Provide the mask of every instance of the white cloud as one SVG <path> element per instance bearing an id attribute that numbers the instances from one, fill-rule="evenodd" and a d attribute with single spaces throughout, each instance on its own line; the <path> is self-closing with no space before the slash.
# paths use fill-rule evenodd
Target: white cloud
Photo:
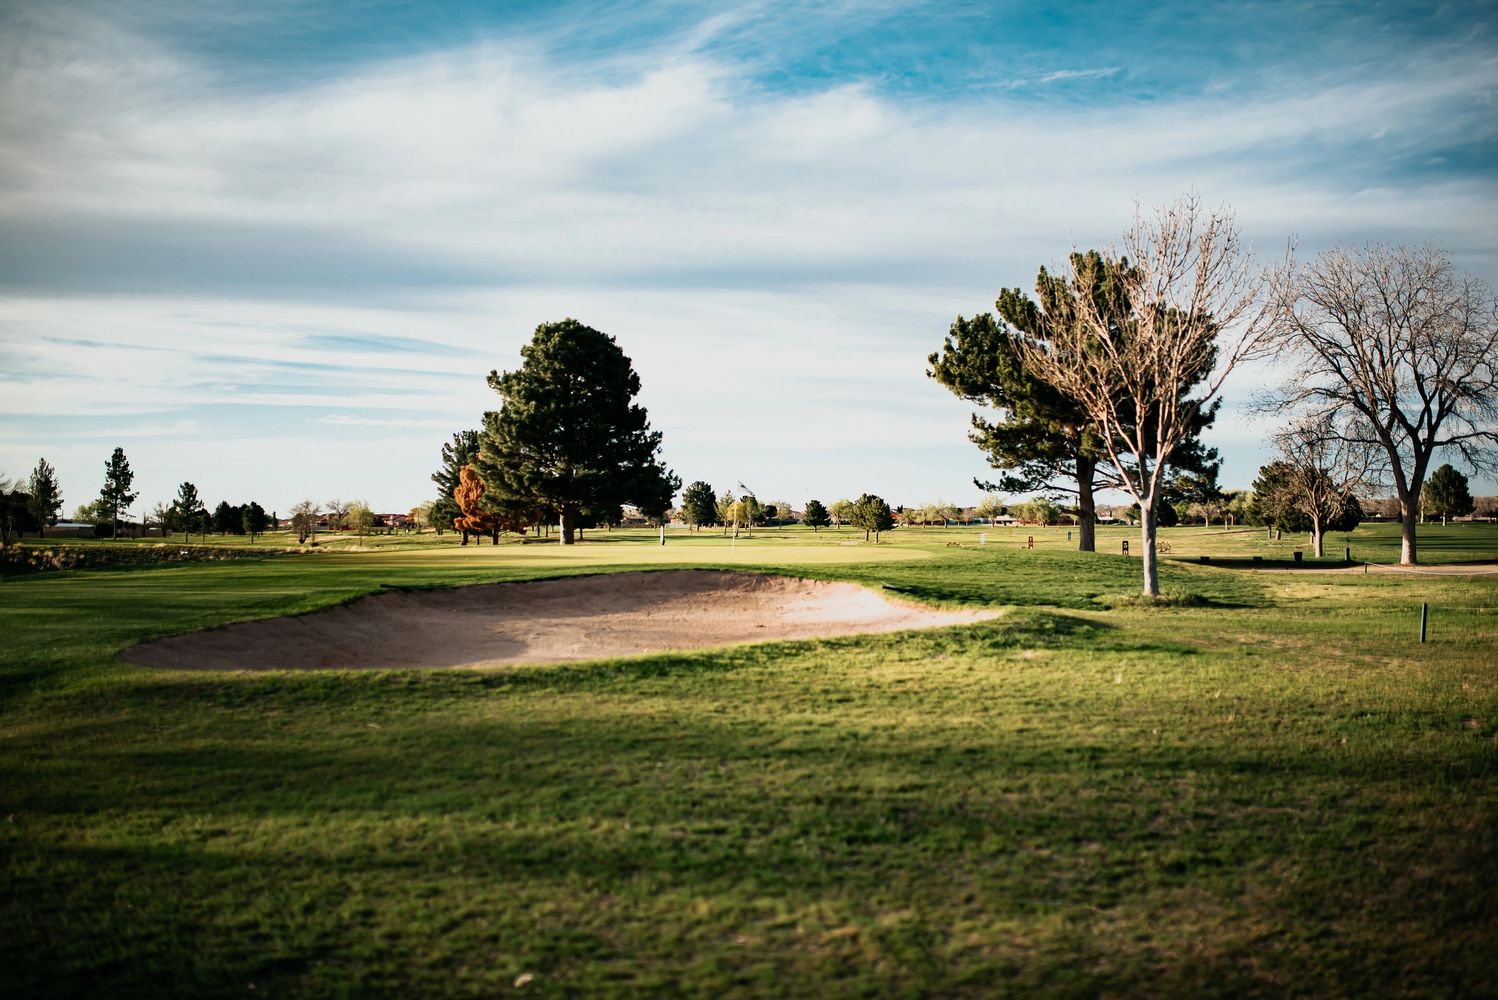
<path id="1" fill-rule="evenodd" d="M 899 498 L 964 497 L 983 462 L 965 438 L 968 408 L 923 377 L 924 361 L 956 313 L 988 309 L 999 286 L 1031 284 L 1036 266 L 1119 232 L 1134 200 L 1160 202 L 1187 188 L 1229 203 L 1267 251 L 1298 233 L 1304 248 L 1372 235 L 1449 243 L 1467 268 L 1498 274 L 1488 220 L 1498 215 L 1492 179 L 1391 179 L 1345 151 L 1377 134 L 1381 159 L 1498 133 L 1490 118 L 1451 112 L 1494 87 L 1495 64 L 1479 51 L 1400 76 L 1236 103 L 1221 96 L 1094 108 L 1038 108 L 993 95 L 945 106 L 891 99 L 864 84 L 787 97 L 750 86 L 740 67 L 700 49 L 739 23 L 729 17 L 605 75 L 546 59 L 539 48 L 498 42 L 363 67 L 357 75 L 300 89 L 250 93 L 224 88 L 210 69 L 100 23 L 35 43 L 0 42 L 0 225 L 38 220 L 61 227 L 92 218 L 188 235 L 211 226 L 264 226 L 293 253 L 313 231 L 330 246 L 306 258 L 314 290 L 319 263 L 377 245 L 399 263 L 461 269 L 462 290 L 371 281 L 366 292 L 297 300 L 250 269 L 232 290 L 101 296 L 76 274 L 77 294 L 0 297 L 0 347 L 7 355 L 0 414 L 142 418 L 144 426 L 174 427 L 225 403 L 265 410 L 326 410 L 298 447 L 262 448 L 266 423 L 242 420 L 214 430 L 242 444 L 237 459 L 265 458 L 289 492 L 349 492 L 321 479 L 365 470 L 403 503 L 418 500 L 444 431 L 472 425 L 495 398 L 481 380 L 488 367 L 509 368 L 536 323 L 572 314 L 616 335 L 643 374 L 646 402 L 680 471 L 721 467 L 777 493 L 777 476 L 829 495 L 874 489 Z M 408 338 L 469 352 L 348 350 L 335 338 Z M 42 428 L 30 442 L 0 442 L 0 464 L 19 467 L 38 446 L 74 447 Z M 1104 66 L 1043 74 L 1041 84 L 1117 74 Z M 817 476 L 862 467 L 860 483 L 819 482 Z M 814 452 L 831 446 L 851 456 L 845 466 Z M 379 429 L 401 433 L 394 451 Z"/>

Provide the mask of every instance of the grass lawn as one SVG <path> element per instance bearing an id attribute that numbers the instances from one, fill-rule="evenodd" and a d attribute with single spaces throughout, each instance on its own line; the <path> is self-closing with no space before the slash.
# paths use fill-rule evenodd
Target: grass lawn
<path id="1" fill-rule="evenodd" d="M 1139 562 L 1111 554 L 1131 531 L 1103 529 L 1098 556 L 1070 552 L 1063 529 L 896 530 L 875 548 L 853 532 L 758 531 L 753 539 L 590 532 L 588 545 L 454 546 L 447 540 L 262 560 L 57 573 L 0 581 L 0 980 L 13 995 L 635 995 L 1354 994 L 1483 995 L 1498 975 L 1498 578 L 1235 571 L 1195 565 L 1197 555 L 1286 557 L 1304 538 L 1265 542 L 1262 533 L 1170 528 L 1162 583 L 1197 606 L 1131 607 Z M 854 580 L 935 604 L 1006 606 L 1001 619 L 959 628 L 498 671 L 211 675 L 144 671 L 113 660 L 127 643 L 211 624 L 312 609 L 390 585 L 442 585 L 687 564 Z M 1457 562 L 1498 558 L 1498 527 L 1456 524 L 1421 532 L 1422 558 Z M 1327 548 L 1376 563 L 1398 560 L 1398 526 L 1370 525 Z M 1417 642 L 1420 603 L 1431 605 L 1429 643 Z"/>

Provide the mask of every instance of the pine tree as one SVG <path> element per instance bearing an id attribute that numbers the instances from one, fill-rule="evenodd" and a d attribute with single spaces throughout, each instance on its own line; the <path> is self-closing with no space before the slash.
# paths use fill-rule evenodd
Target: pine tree
<path id="1" fill-rule="evenodd" d="M 475 465 L 478 460 L 480 445 L 480 432 L 476 430 L 465 430 L 453 434 L 452 441 L 443 445 L 441 451 L 441 467 L 430 477 L 438 487 L 438 496 L 431 506 L 428 518 L 439 534 L 453 528 L 454 519 L 463 513 L 453 495 L 459 484 L 461 471 L 465 465 Z"/>
<path id="2" fill-rule="evenodd" d="M 491 371 L 487 384 L 501 396 L 501 409 L 486 413 L 477 468 L 487 491 L 500 504 L 555 510 L 562 544 L 573 544 L 575 532 L 584 517 L 602 520 L 619 505 L 649 506 L 664 493 L 673 493 L 680 483 L 658 458 L 661 434 L 651 430 L 645 409 L 633 401 L 640 391 L 640 378 L 613 338 L 571 319 L 539 325 L 531 343 L 522 348 L 523 366 L 514 372 Z"/>
<path id="3" fill-rule="evenodd" d="M 179 487 L 179 493 L 172 506 L 172 518 L 174 525 L 184 531 L 184 541 L 190 540 L 190 535 L 199 527 L 200 520 L 199 514 L 204 511 L 196 486 L 189 482 L 182 482 Z"/>
<path id="4" fill-rule="evenodd" d="M 55 470 L 43 457 L 31 474 L 29 482 L 29 510 L 32 517 L 37 523 L 40 536 L 44 536 L 45 528 L 56 524 L 63 505 L 63 501 Z"/>
<path id="5" fill-rule="evenodd" d="M 116 447 L 106 465 L 106 478 L 99 497 L 100 509 L 111 520 L 111 538 L 118 536 L 118 523 L 120 514 L 138 499 L 139 493 L 131 492 L 134 476 L 122 448 Z"/>
<path id="6" fill-rule="evenodd" d="M 684 522 L 696 529 L 714 524 L 717 519 L 717 498 L 711 486 L 703 481 L 695 481 L 687 487 L 682 496 L 682 518 Z"/>
<path id="7" fill-rule="evenodd" d="M 1468 478 L 1448 464 L 1443 464 L 1428 477 L 1422 491 L 1425 513 L 1430 516 L 1440 516 L 1444 525 L 1449 517 L 1464 516 L 1473 512 L 1475 504 L 1469 490 Z"/>
<path id="8" fill-rule="evenodd" d="M 831 522 L 828 510 L 819 500 L 813 499 L 807 501 L 802 520 L 803 524 L 812 527 L 816 531 L 823 526 L 828 526 Z"/>

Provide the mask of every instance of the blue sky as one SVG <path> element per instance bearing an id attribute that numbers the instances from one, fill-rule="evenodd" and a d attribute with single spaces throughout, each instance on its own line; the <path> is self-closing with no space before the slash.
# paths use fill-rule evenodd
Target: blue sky
<path id="1" fill-rule="evenodd" d="M 0 12 L 0 472 L 22 477 L 43 455 L 60 468 L 68 509 L 96 495 L 110 450 L 125 447 L 147 507 L 191 479 L 205 495 L 287 509 L 297 500 L 356 496 L 393 511 L 426 499 L 441 443 L 496 404 L 484 374 L 513 366 L 536 324 L 572 315 L 614 335 L 634 360 L 669 463 L 682 475 L 798 503 L 874 491 L 897 503 L 974 500 L 986 464 L 965 437 L 969 409 L 923 375 L 953 316 L 988 310 L 1000 286 L 1031 286 L 1037 267 L 1080 247 L 1115 242 L 1133 210 L 1194 190 L 1209 204 L 1228 204 L 1266 257 L 1364 241 L 1433 242 L 1490 284 L 1498 275 L 1498 18 L 1479 5 L 884 3 L 439 4 L 13 3 Z M 1225 485 L 1248 485 L 1269 427 L 1242 414 L 1249 393 L 1278 374 L 1261 367 L 1234 376 L 1214 440 L 1226 456 Z"/>

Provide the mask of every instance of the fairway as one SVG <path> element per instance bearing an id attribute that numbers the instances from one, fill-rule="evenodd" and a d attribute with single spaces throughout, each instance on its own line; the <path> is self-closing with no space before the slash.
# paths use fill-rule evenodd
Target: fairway
<path id="1" fill-rule="evenodd" d="M 35 575 L 0 583 L 0 864 L 0 966 L 17 995 L 491 995 L 522 990 L 541 995 L 902 995 L 1270 993 L 1474 994 L 1498 976 L 1491 886 L 1498 873 L 1498 579 L 1258 572 L 1198 565 L 1198 554 L 1288 559 L 1296 541 L 1192 529 L 1167 530 L 1162 584 L 1178 607 L 1137 607 L 1137 559 L 1069 551 L 1063 530 L 930 529 L 892 531 L 875 547 L 858 532 L 760 531 L 750 540 L 621 532 L 576 546 L 393 544 L 352 552 Z M 224 623 L 310 611 L 389 590 L 692 566 L 847 581 L 938 608 L 1004 610 L 1000 618 L 956 627 L 493 670 L 206 674 L 145 669 L 115 659 L 128 644 Z M 1422 534 L 1422 549 L 1491 560 L 1498 529 L 1467 524 Z M 1386 562 L 1388 526 L 1368 526 L 1347 543 Z M 1418 642 L 1420 604 L 1429 605 L 1428 642 Z"/>

